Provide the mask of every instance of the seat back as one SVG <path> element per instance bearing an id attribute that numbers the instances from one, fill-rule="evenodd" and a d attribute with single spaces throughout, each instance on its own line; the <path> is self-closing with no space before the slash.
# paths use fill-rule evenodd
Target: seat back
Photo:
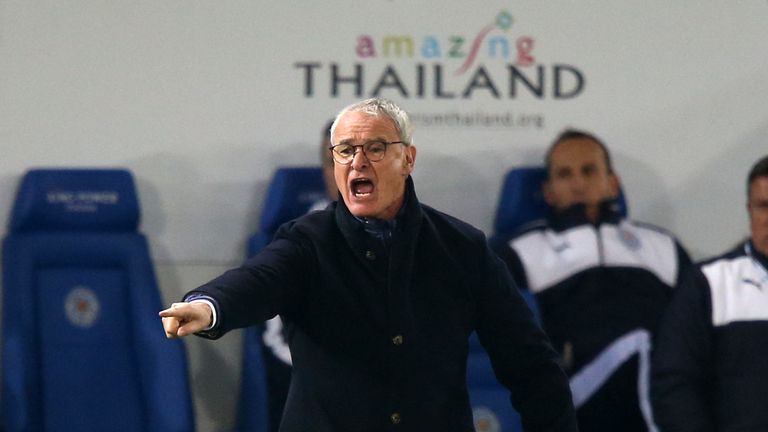
<path id="1" fill-rule="evenodd" d="M 545 202 L 541 188 L 547 177 L 546 169 L 542 167 L 519 167 L 509 170 L 503 181 L 494 222 L 494 235 L 511 236 L 522 227 L 533 221 L 547 217 L 549 210 L 549 205 Z"/>
<path id="2" fill-rule="evenodd" d="M 248 240 L 248 256 L 252 256 L 269 243 L 280 225 L 304 214 L 317 202 L 325 198 L 326 194 L 322 168 L 318 167 L 284 167 L 276 169 L 269 186 L 260 217 L 259 230 Z"/>
<path id="3" fill-rule="evenodd" d="M 166 340 L 157 314 L 162 305 L 146 240 L 138 231 L 139 209 L 133 178 L 128 171 L 120 169 L 38 169 L 27 172 L 19 186 L 3 248 L 3 371 L 3 407 L 6 431 L 193 431 L 194 417 L 184 348 L 181 342 Z"/>
<path id="4" fill-rule="evenodd" d="M 508 239 L 525 229 L 533 223 L 548 217 L 551 209 L 544 199 L 542 187 L 547 178 L 546 168 L 542 166 L 524 166 L 510 169 L 503 180 L 493 227 L 494 232 L 492 236 L 496 239 Z M 620 189 L 619 199 L 620 213 L 624 216 L 628 215 L 628 210 L 623 190 Z"/>
<path id="5" fill-rule="evenodd" d="M 243 357 L 240 396 L 238 406 L 237 432 L 265 432 L 277 429 L 279 422 L 279 413 L 274 413 L 270 401 L 267 367 L 262 339 L 263 326 L 259 325 L 246 328 L 243 333 Z M 274 424 L 274 427 L 270 427 L 270 423 Z M 278 418 L 273 418 L 276 414 Z"/>

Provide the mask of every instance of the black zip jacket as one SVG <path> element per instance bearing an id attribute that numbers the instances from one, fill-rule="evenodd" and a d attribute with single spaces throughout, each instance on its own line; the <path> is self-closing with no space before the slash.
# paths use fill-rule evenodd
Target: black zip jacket
<path id="1" fill-rule="evenodd" d="M 615 200 L 602 203 L 599 221 L 595 226 L 587 221 L 584 205 L 576 205 L 534 225 L 509 241 L 492 246 L 508 265 L 516 282 L 536 295 L 544 328 L 556 349 L 561 353 L 564 370 L 569 376 L 580 429 L 584 431 L 646 431 L 655 428 L 648 389 L 651 347 L 654 332 L 680 278 L 680 269 L 692 266 L 690 258 L 673 236 L 658 228 L 621 217 Z"/>

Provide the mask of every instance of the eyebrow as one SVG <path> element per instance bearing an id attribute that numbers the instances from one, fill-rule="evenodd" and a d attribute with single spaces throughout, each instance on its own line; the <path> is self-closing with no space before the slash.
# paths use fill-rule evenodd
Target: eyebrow
<path id="1" fill-rule="evenodd" d="M 363 142 L 363 144 L 370 142 L 377 141 L 390 142 L 389 140 L 383 137 L 379 136 L 378 137 L 370 138 Z M 354 142 L 354 140 L 350 138 L 349 138 L 339 141 L 337 145 L 346 144 L 350 144 Z"/>

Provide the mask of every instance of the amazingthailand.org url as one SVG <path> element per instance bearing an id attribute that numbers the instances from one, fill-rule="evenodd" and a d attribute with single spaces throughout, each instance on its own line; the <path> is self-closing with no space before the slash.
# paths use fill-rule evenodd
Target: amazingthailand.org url
<path id="1" fill-rule="evenodd" d="M 410 116 L 414 125 L 421 127 L 452 127 L 497 128 L 521 128 L 540 129 L 544 128 L 545 116 L 539 113 L 517 113 L 510 111 L 497 113 L 491 112 L 478 111 L 465 113 L 466 112 L 451 111 L 442 113 L 411 113 Z"/>

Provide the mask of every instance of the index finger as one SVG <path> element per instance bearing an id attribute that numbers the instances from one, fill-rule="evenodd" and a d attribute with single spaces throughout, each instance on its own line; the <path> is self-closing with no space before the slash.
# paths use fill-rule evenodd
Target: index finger
<path id="1" fill-rule="evenodd" d="M 159 316 L 164 317 L 182 317 L 185 313 L 185 307 L 188 303 L 173 303 L 170 307 L 159 312 Z"/>

